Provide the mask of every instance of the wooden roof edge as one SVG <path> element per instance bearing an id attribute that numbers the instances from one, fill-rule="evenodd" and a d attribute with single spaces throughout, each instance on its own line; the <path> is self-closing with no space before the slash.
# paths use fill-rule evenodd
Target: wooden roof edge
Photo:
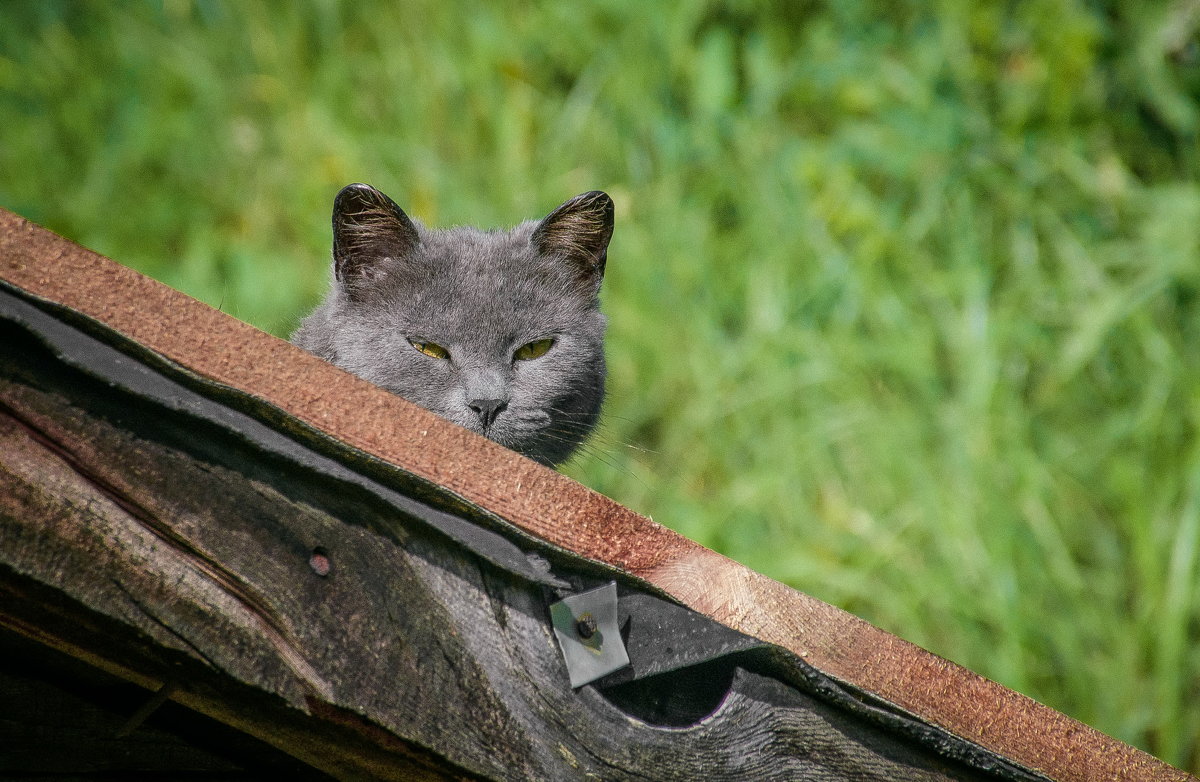
<path id="1" fill-rule="evenodd" d="M 924 720 L 1020 764 L 1060 780 L 1185 780 L 1194 778 L 1145 753 L 882 630 L 850 614 L 768 578 L 699 545 L 568 478 L 452 424 L 280 340 L 0 208 L 0 278 L 37 297 L 65 306 L 100 322 L 188 370 L 213 381 L 244 390 L 304 422 L 402 470 L 439 485 L 553 545 L 621 569 L 657 587 L 689 607 L 728 626 L 784 648 L 835 679 L 875 695 Z"/>

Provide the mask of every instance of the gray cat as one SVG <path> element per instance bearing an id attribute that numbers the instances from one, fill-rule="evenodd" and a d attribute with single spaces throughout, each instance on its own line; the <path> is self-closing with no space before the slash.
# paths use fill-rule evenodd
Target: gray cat
<path id="1" fill-rule="evenodd" d="M 599 310 L 598 296 L 613 228 L 613 203 L 604 192 L 589 192 L 567 201 L 540 222 L 528 221 L 508 231 L 483 231 L 472 228 L 429 229 L 410 219 L 390 198 L 368 185 L 352 184 L 337 194 L 333 214 L 333 288 L 291 337 L 295 344 L 420 406 L 544 464 L 554 466 L 568 458 L 595 426 L 604 394 L 603 316 Z"/>

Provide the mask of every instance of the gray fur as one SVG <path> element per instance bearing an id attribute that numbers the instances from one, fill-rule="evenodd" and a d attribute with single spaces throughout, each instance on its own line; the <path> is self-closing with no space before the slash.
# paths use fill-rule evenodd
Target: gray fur
<path id="1" fill-rule="evenodd" d="M 613 223 L 612 201 L 603 192 L 588 193 L 566 202 L 541 222 L 528 221 L 508 231 L 483 231 L 472 228 L 429 229 L 410 219 L 386 195 L 366 185 L 351 185 L 339 193 L 334 206 L 334 279 L 329 295 L 291 336 L 295 344 L 433 412 L 551 467 L 564 461 L 588 435 L 597 421 L 604 391 L 605 369 L 603 346 L 605 320 L 597 300 Z M 540 358 L 519 361 L 513 354 L 525 344 L 552 337 L 554 345 Z M 450 352 L 447 360 L 420 353 L 410 341 L 435 343 Z"/>

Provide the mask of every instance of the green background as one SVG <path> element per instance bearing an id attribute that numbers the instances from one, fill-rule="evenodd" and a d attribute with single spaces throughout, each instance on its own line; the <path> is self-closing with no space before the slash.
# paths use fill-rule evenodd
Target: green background
<path id="1" fill-rule="evenodd" d="M 499 3 L 7 2 L 0 3 L 0 204 L 276 334 L 285 335 L 326 288 L 331 197 L 349 181 L 372 182 L 428 224 L 512 225 L 593 187 L 609 191 L 619 210 L 605 284 L 611 393 L 602 430 L 567 473 L 688 536 L 1185 768 L 1200 771 L 1200 248 L 1200 3 L 1095 1 L 655 3 L 627 0 L 539 5 Z"/>

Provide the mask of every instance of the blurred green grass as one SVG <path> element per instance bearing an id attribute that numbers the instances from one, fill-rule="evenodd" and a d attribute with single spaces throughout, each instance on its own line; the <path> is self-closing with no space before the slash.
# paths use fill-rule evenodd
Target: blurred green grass
<path id="1" fill-rule="evenodd" d="M 416 3 L 7 2 L 0 6 L 0 204 L 276 334 L 285 335 L 326 287 L 331 196 L 348 181 L 370 181 L 429 224 L 513 225 L 591 187 L 609 190 L 619 207 L 603 301 L 610 318 L 610 397 L 602 432 L 569 474 L 709 546 L 1194 772 L 1200 769 L 1200 444 L 1200 5 L 1190 0 L 1133 3 L 1039 0 L 1017 3 L 645 3 L 611 0 L 585 5 Z"/>

